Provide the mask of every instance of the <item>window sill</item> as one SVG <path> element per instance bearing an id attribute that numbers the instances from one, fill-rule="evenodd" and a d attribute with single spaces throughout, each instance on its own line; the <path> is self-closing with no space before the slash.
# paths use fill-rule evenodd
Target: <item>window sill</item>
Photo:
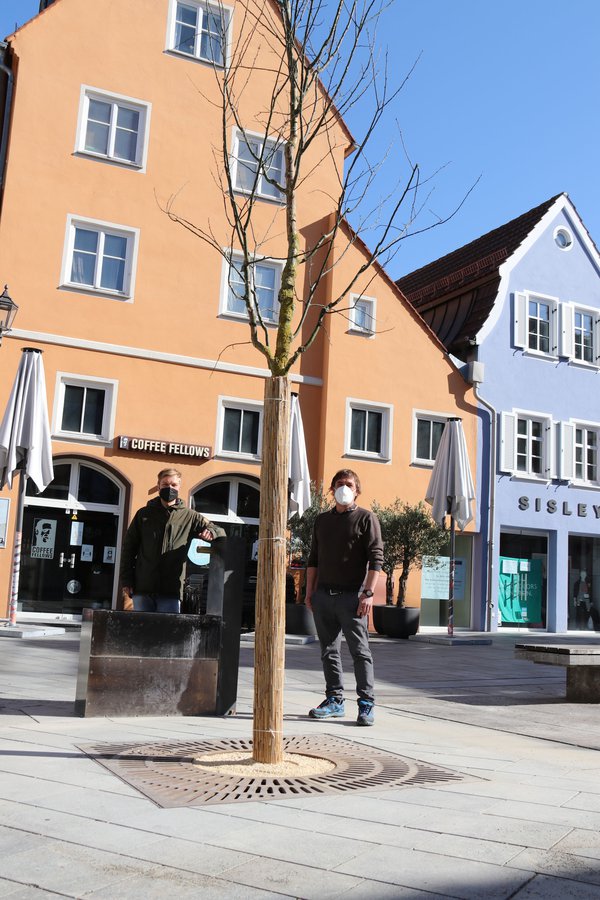
<path id="1" fill-rule="evenodd" d="M 83 444 L 90 445 L 113 446 L 113 439 L 105 436 L 96 436 L 83 433 L 70 433 L 53 432 L 51 436 L 52 440 L 61 442 Z"/>
<path id="2" fill-rule="evenodd" d="M 132 170 L 136 172 L 141 172 L 145 171 L 143 163 L 130 161 L 112 157 L 83 150 L 74 150 L 73 157 L 85 159 L 106 164 L 124 169 Z"/>
<path id="3" fill-rule="evenodd" d="M 251 463 L 260 465 L 262 461 L 262 457 L 257 455 L 230 452 L 221 450 L 214 454 L 213 459 L 218 460 L 230 461 L 233 460 L 240 462 Z"/>
<path id="4" fill-rule="evenodd" d="M 344 458 L 349 458 L 358 459 L 365 462 L 372 462 L 386 464 L 391 464 L 391 457 L 381 454 L 375 454 L 353 450 L 347 450 L 344 454 Z"/>
<path id="5" fill-rule="evenodd" d="M 107 299 L 117 300 L 121 302 L 133 302 L 133 295 L 126 293 L 122 293 L 99 289 L 83 285 L 67 283 L 58 284 L 58 289 L 72 293 L 77 293 L 92 297 L 99 297 Z"/>
<path id="6" fill-rule="evenodd" d="M 556 354 L 545 353 L 525 348 L 516 348 L 522 350 L 522 354 L 527 357 L 542 360 L 549 362 L 555 363 L 559 362 L 559 356 Z"/>
<path id="7" fill-rule="evenodd" d="M 366 338 L 375 338 L 375 331 L 363 329 L 356 327 L 350 326 L 345 333 L 355 336 Z"/>
<path id="8" fill-rule="evenodd" d="M 590 371 L 595 373 L 600 370 L 600 366 L 597 364 L 588 362 L 571 357 L 567 360 L 569 365 L 579 369 Z"/>
<path id="9" fill-rule="evenodd" d="M 222 63 L 217 63 L 211 60 L 196 56 L 174 48 L 170 48 L 166 47 L 164 51 L 165 55 L 171 56 L 175 58 L 188 60 L 188 61 L 219 70 L 224 70 L 226 66 Z"/>
<path id="10" fill-rule="evenodd" d="M 284 196 L 278 198 L 263 194 L 261 192 L 248 190 L 233 185 L 233 193 L 244 197 L 248 197 L 265 202 L 284 208 L 286 201 Z"/>
<path id="11" fill-rule="evenodd" d="M 554 480 L 550 477 L 544 476 L 537 476 L 533 474 L 516 472 L 504 473 L 499 474 L 509 474 L 512 481 L 518 481 L 528 482 L 536 484 L 550 484 Z"/>
<path id="12" fill-rule="evenodd" d="M 247 315 L 226 311 L 219 313 L 218 318 L 230 321 L 238 322 L 249 325 L 249 319 Z M 263 319 L 263 323 L 266 327 L 273 328 L 277 328 L 277 322 L 269 319 Z"/>

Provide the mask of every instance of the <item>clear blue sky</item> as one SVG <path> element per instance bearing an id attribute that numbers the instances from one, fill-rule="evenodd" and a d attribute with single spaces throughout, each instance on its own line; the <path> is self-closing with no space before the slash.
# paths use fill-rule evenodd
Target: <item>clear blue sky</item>
<path id="1" fill-rule="evenodd" d="M 445 166 L 434 179 L 433 192 L 419 221 L 422 227 L 450 212 L 480 175 L 482 179 L 451 222 L 406 241 L 388 270 L 396 278 L 444 254 L 565 190 L 570 195 L 596 243 L 600 245 L 600 116 L 597 109 L 600 92 L 600 3 L 596 0 L 470 0 L 395 0 L 386 12 L 380 36 L 385 37 L 394 74 L 401 77 L 421 52 L 420 62 L 398 100 L 394 111 L 411 158 L 420 164 L 424 177 Z M 0 0 L 0 34 L 6 35 L 37 12 L 39 0 Z M 397 139 L 392 121 L 381 139 L 381 148 Z"/>

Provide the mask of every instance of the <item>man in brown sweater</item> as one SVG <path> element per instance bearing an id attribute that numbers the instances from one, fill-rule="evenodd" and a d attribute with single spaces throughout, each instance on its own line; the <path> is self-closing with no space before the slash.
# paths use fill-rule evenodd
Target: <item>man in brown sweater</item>
<path id="1" fill-rule="evenodd" d="M 308 713 L 311 717 L 321 719 L 345 715 L 343 677 L 340 649 L 342 632 L 353 658 L 358 698 L 358 726 L 373 725 L 374 687 L 373 664 L 368 641 L 368 616 L 373 603 L 373 594 L 383 563 L 383 546 L 379 521 L 372 512 L 357 506 L 356 499 L 362 489 L 358 475 L 350 469 L 342 469 L 334 475 L 330 487 L 335 499 L 335 507 L 317 516 L 307 568 L 306 602 L 313 612 L 321 649 L 321 656 L 326 684 L 326 699 Z"/>

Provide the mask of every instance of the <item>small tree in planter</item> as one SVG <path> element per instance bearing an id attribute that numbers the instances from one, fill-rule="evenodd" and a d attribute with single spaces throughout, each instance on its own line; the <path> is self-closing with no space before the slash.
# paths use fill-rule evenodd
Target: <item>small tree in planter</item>
<path id="1" fill-rule="evenodd" d="M 406 599 L 406 589 L 409 573 L 414 568 L 421 568 L 424 556 L 438 556 L 447 543 L 447 536 L 444 530 L 435 523 L 423 502 L 412 505 L 397 499 L 389 506 L 382 506 L 375 502 L 372 506 L 373 511 L 380 521 L 384 545 L 383 558 L 383 570 L 386 575 L 386 605 L 394 605 L 394 572 L 400 568 L 399 584 L 396 603 L 398 608 L 404 608 Z"/>

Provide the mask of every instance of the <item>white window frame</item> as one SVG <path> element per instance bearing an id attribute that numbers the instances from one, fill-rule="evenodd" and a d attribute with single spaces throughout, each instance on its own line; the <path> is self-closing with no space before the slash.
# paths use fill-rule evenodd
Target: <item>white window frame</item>
<path id="1" fill-rule="evenodd" d="M 139 237 L 139 229 L 121 225 L 69 214 L 67 219 L 60 284 L 61 288 L 107 297 L 111 297 L 121 300 L 133 300 L 135 283 Z M 94 286 L 71 281 L 71 276 L 76 228 L 95 231 L 101 236 L 101 244 L 105 235 L 114 235 L 125 238 L 127 242 L 123 288 L 121 292 L 102 287 L 99 283 L 99 267 L 97 266 Z"/>
<path id="2" fill-rule="evenodd" d="M 596 369 L 600 368 L 600 314 L 597 308 L 573 302 L 565 302 L 561 304 L 560 329 L 560 355 L 567 358 L 569 362 L 582 367 Z M 575 338 L 575 313 L 592 316 L 592 361 L 587 361 L 576 357 Z"/>
<path id="3" fill-rule="evenodd" d="M 444 426 L 449 418 L 454 414 L 446 413 L 439 413 L 425 410 L 415 409 L 413 412 L 413 419 L 411 449 L 411 464 L 433 468 L 435 459 L 419 457 L 417 452 L 418 448 L 418 423 L 420 419 L 432 423 L 440 423 Z"/>
<path id="4" fill-rule="evenodd" d="M 377 303 L 376 298 L 370 297 L 360 294 L 350 294 L 349 326 L 348 332 L 357 335 L 361 335 L 371 338 L 375 336 L 376 326 L 376 311 Z M 368 327 L 363 326 L 358 320 L 357 310 L 362 307 L 366 312 L 366 317 L 370 323 Z"/>
<path id="5" fill-rule="evenodd" d="M 55 392 L 52 419 L 52 439 L 89 444 L 110 444 L 114 439 L 114 431 L 119 380 L 80 375 L 59 371 L 56 375 Z M 62 420 L 66 388 L 71 386 L 96 389 L 104 391 L 105 397 L 101 435 L 96 435 L 85 432 L 78 432 L 66 431 L 62 429 Z"/>
<path id="6" fill-rule="evenodd" d="M 218 399 L 218 406 L 215 443 L 217 450 L 216 454 L 219 458 L 241 460 L 251 462 L 260 462 L 262 458 L 263 414 L 263 402 L 221 395 Z M 226 409 L 237 409 L 243 411 L 259 413 L 258 440 L 257 453 L 251 453 L 231 451 L 223 448 L 223 434 Z"/>
<path id="7" fill-rule="evenodd" d="M 263 185 L 264 174 L 261 172 L 254 191 L 244 187 L 238 183 L 239 147 L 241 141 L 247 143 L 249 139 L 256 141 L 262 146 L 267 145 L 274 150 L 282 149 L 281 181 L 283 185 L 285 174 L 284 142 L 276 137 L 268 136 L 247 130 L 234 129 L 231 144 L 232 150 L 230 163 L 233 188 L 236 193 L 254 196 L 263 200 L 278 204 L 282 204 L 285 200 L 284 195 L 274 196 L 264 190 Z"/>
<path id="8" fill-rule="evenodd" d="M 525 354 L 534 356 L 538 358 L 557 359 L 559 354 L 558 340 L 559 336 L 558 320 L 559 316 L 559 303 L 558 298 L 537 292 L 526 291 L 514 293 L 514 308 L 513 331 L 515 346 L 522 349 Z M 529 301 L 536 301 L 548 304 L 550 309 L 549 332 L 549 352 L 529 347 Z"/>
<path id="9" fill-rule="evenodd" d="M 344 445 L 344 456 L 387 463 L 391 462 L 392 454 L 393 420 L 393 405 L 356 398 L 348 397 L 346 401 L 345 432 Z M 355 410 L 382 414 L 381 447 L 379 453 L 351 448 L 352 413 Z"/>
<path id="10" fill-rule="evenodd" d="M 209 65 L 219 69 L 228 67 L 230 60 L 233 8 L 220 2 L 206 2 L 206 0 L 170 0 L 167 21 L 167 29 L 165 50 L 169 53 L 205 65 Z M 175 46 L 175 39 L 177 19 L 177 9 L 178 3 L 191 7 L 195 7 L 202 17 L 207 9 L 224 16 L 225 45 L 223 49 L 223 63 L 214 62 L 211 58 L 200 55 L 202 30 L 197 31 L 196 36 L 195 52 L 191 54 Z"/>
<path id="11" fill-rule="evenodd" d="M 600 423 L 575 419 L 571 419 L 567 422 L 561 422 L 559 426 L 560 434 L 560 466 L 559 477 L 563 480 L 572 482 L 582 487 L 600 487 Z M 596 479 L 588 479 L 585 474 L 587 466 L 585 460 L 583 461 L 584 477 L 578 477 L 577 473 L 576 450 L 576 429 L 583 429 L 586 433 L 593 432 L 596 436 Z"/>
<path id="12" fill-rule="evenodd" d="M 557 477 L 556 464 L 556 428 L 550 415 L 542 413 L 517 409 L 501 413 L 500 452 L 500 460 L 499 467 L 501 471 L 508 472 L 515 478 L 547 482 Z M 524 470 L 517 469 L 517 446 L 518 434 L 517 427 L 519 418 L 525 420 L 529 423 L 538 423 L 542 425 L 542 473 L 531 472 L 531 456 L 528 452 L 528 468 Z"/>
<path id="13" fill-rule="evenodd" d="M 227 248 L 224 252 L 223 261 L 219 313 L 221 317 L 231 318 L 241 321 L 247 322 L 249 318 L 247 308 L 242 312 L 228 309 L 229 291 L 229 275 L 232 262 L 241 262 L 244 254 Z M 258 264 L 275 270 L 274 294 L 275 298 L 274 318 L 261 317 L 267 326 L 276 326 L 279 318 L 279 304 L 278 300 L 282 274 L 284 265 L 282 261 L 261 257 L 253 257 L 250 261 L 253 268 Z"/>
<path id="14" fill-rule="evenodd" d="M 145 172 L 146 168 L 151 109 L 151 103 L 123 95 L 95 88 L 84 84 L 81 89 L 75 148 L 75 154 L 105 161 L 141 172 Z M 136 158 L 132 160 L 124 159 L 115 155 L 111 150 L 114 145 L 114 135 L 116 124 L 114 113 L 116 107 L 121 107 L 131 109 L 139 113 L 139 124 L 136 151 Z M 110 104 L 114 110 L 111 116 L 109 150 L 106 154 L 87 149 L 85 145 L 89 115 L 89 108 L 91 99 Z"/>

